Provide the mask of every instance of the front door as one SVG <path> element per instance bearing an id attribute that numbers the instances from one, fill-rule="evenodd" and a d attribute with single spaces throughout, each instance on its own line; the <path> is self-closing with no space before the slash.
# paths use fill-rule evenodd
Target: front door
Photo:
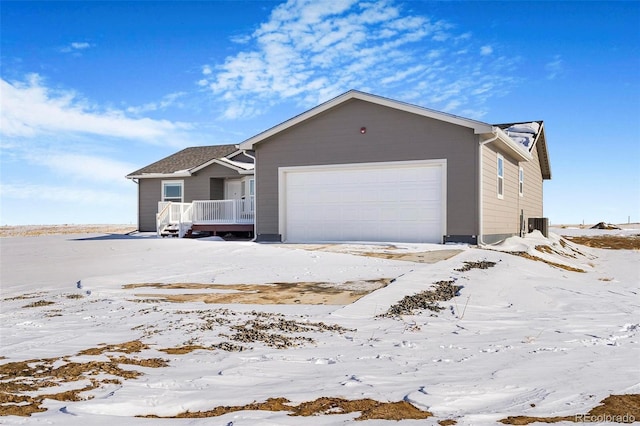
<path id="1" fill-rule="evenodd" d="M 226 185 L 226 194 L 225 199 L 242 199 L 242 190 L 241 192 L 242 184 L 242 180 L 227 180 Z"/>

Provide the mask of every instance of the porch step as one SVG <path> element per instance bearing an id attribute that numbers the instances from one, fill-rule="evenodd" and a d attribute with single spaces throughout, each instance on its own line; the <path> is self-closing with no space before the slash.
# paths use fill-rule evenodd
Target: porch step
<path id="1" fill-rule="evenodd" d="M 179 230 L 178 226 L 174 225 L 171 225 L 166 227 L 162 230 L 160 234 L 163 238 L 168 236 L 173 237 L 178 237 L 179 235 Z"/>

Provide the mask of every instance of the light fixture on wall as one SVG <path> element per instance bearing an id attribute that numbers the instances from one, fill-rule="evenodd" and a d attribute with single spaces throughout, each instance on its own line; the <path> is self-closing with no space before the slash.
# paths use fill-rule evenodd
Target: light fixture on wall
<path id="1" fill-rule="evenodd" d="M 360 129 L 360 133 L 363 134 L 365 134 L 367 130 L 366 127 L 361 127 Z"/>

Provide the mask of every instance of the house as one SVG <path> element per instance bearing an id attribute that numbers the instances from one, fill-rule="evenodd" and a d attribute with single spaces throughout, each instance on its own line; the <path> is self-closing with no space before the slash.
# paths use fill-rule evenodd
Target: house
<path id="1" fill-rule="evenodd" d="M 492 243 L 523 232 L 530 218 L 540 218 L 543 214 L 543 181 L 552 178 L 543 122 L 539 121 L 493 125 L 357 91 L 349 91 L 240 143 L 239 148 L 255 157 L 256 199 L 255 233 L 257 241 L 314 242 L 332 241 L 447 242 Z"/>
<path id="2" fill-rule="evenodd" d="M 191 231 L 227 232 L 232 231 L 253 232 L 254 214 L 254 193 L 253 158 L 239 150 L 236 145 L 219 145 L 187 148 L 125 176 L 138 184 L 138 230 L 143 231 L 157 231 L 159 235 L 175 234 L 182 236 Z"/>
<path id="3" fill-rule="evenodd" d="M 393 242 L 442 242 L 492 243 L 526 231 L 529 218 L 539 221 L 543 213 L 543 181 L 552 178 L 543 121 L 533 121 L 493 125 L 358 91 L 352 90 L 246 140 L 238 145 L 188 148 L 126 176 L 139 183 L 139 229 L 143 231 L 157 230 L 160 234 L 172 229 L 181 236 L 192 230 L 222 231 L 253 230 L 258 242 L 319 242 L 342 241 Z"/>

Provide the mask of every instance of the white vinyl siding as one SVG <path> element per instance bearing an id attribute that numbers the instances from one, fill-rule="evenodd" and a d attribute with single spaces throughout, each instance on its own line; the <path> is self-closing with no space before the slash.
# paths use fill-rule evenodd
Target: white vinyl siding
<path id="1" fill-rule="evenodd" d="M 162 181 L 162 202 L 177 202 L 179 203 L 184 202 L 184 181 L 171 180 L 173 181 Z"/>

